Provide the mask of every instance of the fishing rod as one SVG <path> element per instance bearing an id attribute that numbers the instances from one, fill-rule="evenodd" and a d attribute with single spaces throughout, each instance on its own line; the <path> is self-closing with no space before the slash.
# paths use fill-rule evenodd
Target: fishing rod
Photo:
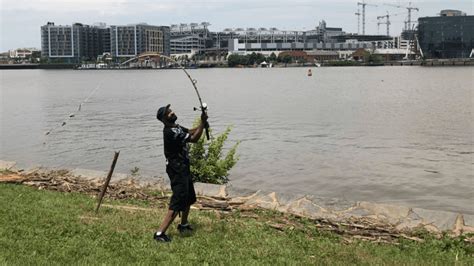
<path id="1" fill-rule="evenodd" d="M 183 65 L 181 64 L 175 59 L 171 57 L 157 53 L 149 53 L 141 55 L 140 55 L 125 61 L 119 65 L 123 65 L 132 61 L 145 57 L 156 56 L 164 58 L 169 60 L 177 64 L 179 67 L 186 75 L 192 84 L 197 95 L 200 104 L 200 108 L 194 108 L 194 111 L 199 110 L 203 113 L 207 115 L 207 104 L 202 101 L 200 94 L 196 85 L 197 81 L 197 80 L 193 79 L 189 73 Z M 210 127 L 208 122 L 206 120 L 206 124 L 204 126 L 207 140 L 209 140 L 210 139 L 209 130 Z"/>

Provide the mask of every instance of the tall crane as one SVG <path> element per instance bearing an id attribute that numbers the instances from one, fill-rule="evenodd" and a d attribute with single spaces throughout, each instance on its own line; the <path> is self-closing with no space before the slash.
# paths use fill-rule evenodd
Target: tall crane
<path id="1" fill-rule="evenodd" d="M 391 4 L 385 4 L 383 5 L 391 6 L 399 8 L 404 8 L 408 10 L 408 17 L 406 23 L 405 29 L 409 29 L 408 30 L 412 28 L 411 25 L 412 22 L 411 19 L 412 10 L 417 11 L 419 11 L 419 8 L 411 6 L 411 2 L 410 1 L 408 6 L 404 6 Z"/>
<path id="2" fill-rule="evenodd" d="M 360 17 L 361 15 L 359 7 L 357 11 L 355 14 L 358 18 L 357 29 L 357 33 L 359 36 L 360 32 Z"/>
<path id="3" fill-rule="evenodd" d="M 382 22 L 378 21 L 377 26 L 378 27 L 377 32 L 379 32 L 380 23 L 381 24 L 386 24 L 386 35 L 389 36 L 390 28 L 390 24 L 391 24 L 390 20 L 390 16 L 388 11 L 387 10 L 387 14 L 383 16 L 377 16 L 377 20 L 379 20 L 385 18 L 385 22 Z"/>
<path id="4" fill-rule="evenodd" d="M 365 7 L 368 6 L 372 6 L 377 7 L 377 5 L 376 5 L 365 3 L 365 0 L 361 1 L 363 2 L 357 2 L 358 6 L 362 6 L 362 19 L 363 23 L 362 28 L 362 34 L 365 35 Z"/>

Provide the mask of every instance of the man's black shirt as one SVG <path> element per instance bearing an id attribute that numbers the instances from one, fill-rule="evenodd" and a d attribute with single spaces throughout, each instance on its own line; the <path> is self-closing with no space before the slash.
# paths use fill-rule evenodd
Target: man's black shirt
<path id="1" fill-rule="evenodd" d="M 178 125 L 175 127 L 166 127 L 163 129 L 164 149 L 165 156 L 167 160 L 167 165 L 171 166 L 175 168 L 174 166 L 178 166 L 183 165 L 189 166 L 190 163 L 189 158 L 189 151 L 187 143 L 188 143 L 191 137 L 187 128 Z M 181 168 L 180 166 L 176 168 Z"/>

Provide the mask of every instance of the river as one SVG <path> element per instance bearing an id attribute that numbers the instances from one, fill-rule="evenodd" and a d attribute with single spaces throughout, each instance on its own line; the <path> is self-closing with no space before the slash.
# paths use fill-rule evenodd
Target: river
<path id="1" fill-rule="evenodd" d="M 209 120 L 215 134 L 221 132 L 229 125 L 234 125 L 228 141 L 228 146 L 240 140 L 238 151 L 240 159 L 230 173 L 231 185 L 235 187 L 302 194 L 312 194 L 317 196 L 400 204 L 439 210 L 456 211 L 473 214 L 474 168 L 474 92 L 472 67 L 363 67 L 313 68 L 313 77 L 307 77 L 307 68 L 233 69 L 205 69 L 189 70 L 209 108 Z M 136 166 L 142 175 L 166 176 L 162 142 L 162 125 L 156 119 L 157 107 L 170 103 L 178 116 L 178 123 L 188 127 L 199 114 L 192 109 L 199 104 L 193 88 L 181 70 L 1 70 L 0 146 L 0 159 L 16 161 L 25 166 L 39 164 L 50 167 L 87 168 L 106 171 L 109 167 L 115 150 L 121 151 L 116 171 L 127 173 Z M 77 113 L 78 105 L 96 89 L 95 92 Z M 64 127 L 60 126 L 70 113 L 76 113 Z M 44 134 L 54 128 L 50 135 Z"/>

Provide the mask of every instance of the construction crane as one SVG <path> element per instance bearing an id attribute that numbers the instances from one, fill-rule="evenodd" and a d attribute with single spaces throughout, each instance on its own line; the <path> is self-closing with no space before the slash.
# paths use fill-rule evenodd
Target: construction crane
<path id="1" fill-rule="evenodd" d="M 356 13 L 354 14 L 358 17 L 357 26 L 357 33 L 359 36 L 360 32 L 360 17 L 361 15 L 359 7 L 358 8 L 358 9 Z"/>
<path id="2" fill-rule="evenodd" d="M 391 24 L 390 20 L 390 16 L 388 11 L 387 10 L 387 14 L 383 16 L 377 16 L 377 20 L 379 20 L 385 18 L 385 22 L 382 22 L 378 21 L 377 24 L 377 33 L 379 33 L 380 24 L 386 24 L 387 33 L 386 34 L 387 36 L 391 36 L 389 35 L 390 29 L 390 24 Z"/>
<path id="3" fill-rule="evenodd" d="M 362 28 L 362 35 L 365 35 L 365 7 L 368 6 L 372 6 L 377 7 L 377 5 L 376 5 L 365 3 L 365 0 L 361 1 L 363 2 L 357 2 L 358 6 L 362 6 L 362 19 L 363 23 Z"/>
<path id="4" fill-rule="evenodd" d="M 410 1 L 408 6 L 404 6 L 391 4 L 383 4 L 385 5 L 400 8 L 404 8 L 408 10 L 408 17 L 405 25 L 405 29 L 410 29 L 412 28 L 411 25 L 412 22 L 411 19 L 412 10 L 419 11 L 419 8 L 411 6 L 411 2 Z"/>

